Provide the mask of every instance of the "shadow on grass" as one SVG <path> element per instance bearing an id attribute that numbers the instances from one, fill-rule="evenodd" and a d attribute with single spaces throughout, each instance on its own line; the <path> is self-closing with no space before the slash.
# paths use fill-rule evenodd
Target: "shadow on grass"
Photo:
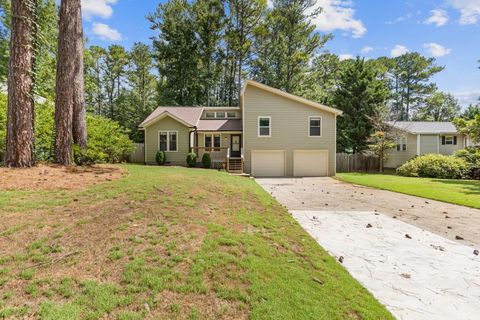
<path id="1" fill-rule="evenodd" d="M 466 194 L 475 195 L 480 195 L 480 181 L 472 180 L 448 180 L 436 179 L 432 179 L 433 182 L 446 184 L 450 185 L 457 186 L 462 189 L 462 192 Z"/>

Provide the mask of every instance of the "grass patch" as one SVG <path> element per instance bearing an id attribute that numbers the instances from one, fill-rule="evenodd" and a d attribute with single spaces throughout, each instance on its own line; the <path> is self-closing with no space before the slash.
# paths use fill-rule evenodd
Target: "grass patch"
<path id="1" fill-rule="evenodd" d="M 336 176 L 343 181 L 370 187 L 402 193 L 445 202 L 455 204 L 476 208 L 480 208 L 480 181 L 468 180 L 455 180 L 443 179 L 421 178 L 404 177 L 391 174 L 344 173 L 340 173 Z"/>
<path id="2" fill-rule="evenodd" d="M 1 314 L 19 318 L 22 314 L 34 312 L 41 319 L 162 319 L 180 318 L 197 319 L 394 319 L 383 306 L 314 241 L 276 201 L 252 180 L 233 176 L 212 170 L 125 165 L 123 169 L 129 173 L 121 179 L 79 190 L 64 191 L 56 202 L 57 191 L 45 191 L 40 200 L 33 192 L 22 195 L 28 203 L 14 212 L 9 210 L 9 204 L 2 205 L 0 195 L 0 214 L 6 217 L 8 240 L 27 244 L 22 247 L 3 246 L 7 249 L 1 264 L 0 276 L 5 282 L 0 288 L 3 293 L 11 293 L 0 308 Z M 42 209 L 34 209 L 38 203 Z M 40 280 L 48 276 L 48 281 Z"/>

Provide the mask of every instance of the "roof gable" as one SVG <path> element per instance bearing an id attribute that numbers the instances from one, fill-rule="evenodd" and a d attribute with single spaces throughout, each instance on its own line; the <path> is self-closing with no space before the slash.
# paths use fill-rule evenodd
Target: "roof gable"
<path id="1" fill-rule="evenodd" d="M 203 112 L 203 108 L 199 107 L 159 107 L 146 118 L 139 126 L 141 128 L 145 128 L 162 119 L 168 116 L 185 125 L 185 126 L 192 127 L 196 126 Z"/>
<path id="2" fill-rule="evenodd" d="M 336 115 L 342 115 L 343 113 L 341 110 L 323 105 L 301 97 L 294 95 L 272 87 L 268 86 L 252 80 L 247 80 L 242 90 L 241 95 L 243 97 L 248 86 L 252 86 L 289 99 L 303 104 L 312 107 L 328 112 L 332 113 Z"/>

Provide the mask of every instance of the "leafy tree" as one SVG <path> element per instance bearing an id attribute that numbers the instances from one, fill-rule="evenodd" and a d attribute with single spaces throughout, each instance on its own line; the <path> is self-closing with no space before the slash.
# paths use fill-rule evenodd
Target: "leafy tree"
<path id="1" fill-rule="evenodd" d="M 380 159 L 379 172 L 383 173 L 384 169 L 384 164 L 388 158 L 388 151 L 392 150 L 396 145 L 394 138 L 385 131 L 376 131 L 372 134 L 371 134 L 368 140 L 369 146 L 368 144 L 368 149 Z"/>
<path id="2" fill-rule="evenodd" d="M 455 124 L 459 133 L 464 134 L 474 143 L 476 144 L 480 143 L 480 115 L 476 115 L 473 119 L 469 120 L 458 118 L 454 120 L 454 124 Z"/>
<path id="3" fill-rule="evenodd" d="M 345 61 L 346 66 L 339 79 L 337 88 L 334 93 L 333 98 L 334 105 L 338 108 L 344 111 L 344 115 L 338 119 L 338 149 L 345 152 L 359 153 L 367 148 L 367 140 L 373 132 L 373 122 L 371 118 L 377 114 L 385 106 L 388 96 L 388 89 L 385 82 L 378 79 L 376 70 L 366 63 L 364 59 L 357 58 L 356 60 L 351 60 Z"/>
<path id="4" fill-rule="evenodd" d="M 109 118 L 116 120 L 118 116 L 116 108 L 116 101 L 120 96 L 124 83 L 124 79 L 129 60 L 128 59 L 128 54 L 124 47 L 117 45 L 111 45 L 106 52 L 104 62 L 104 88 L 107 100 L 108 100 Z"/>
<path id="5" fill-rule="evenodd" d="M 475 118 L 476 115 L 480 115 L 480 105 L 469 105 L 464 111 L 461 116 L 461 118 L 463 118 L 467 120 L 471 120 Z"/>
<path id="6" fill-rule="evenodd" d="M 267 13 L 267 18 L 257 32 L 255 47 L 255 58 L 252 64 L 252 72 L 259 81 L 290 93 L 298 93 L 303 85 L 304 86 L 310 63 L 312 57 L 332 36 L 322 36 L 315 31 L 316 27 L 311 21 L 320 13 L 320 9 L 314 9 L 315 1 L 307 0 L 273 0 L 273 10 Z"/>
<path id="7" fill-rule="evenodd" d="M 424 105 L 418 108 L 417 112 L 414 116 L 414 121 L 434 121 L 447 122 L 452 120 L 460 114 L 461 107 L 458 103 L 458 101 L 453 95 L 441 92 L 435 92 L 433 95 L 427 98 Z"/>
<path id="8" fill-rule="evenodd" d="M 326 104 L 332 104 L 332 98 L 338 82 L 344 64 L 342 63 L 337 55 L 329 53 L 324 53 L 314 58 L 310 69 L 306 74 L 306 78 L 305 85 L 300 88 L 299 94 L 309 99 Z"/>
<path id="9" fill-rule="evenodd" d="M 104 72 L 105 66 L 106 50 L 98 46 L 92 46 L 85 50 L 85 83 L 86 103 L 88 111 L 96 113 L 98 115 L 107 115 L 107 113 L 104 109 L 105 96 L 104 87 Z"/>
<path id="10" fill-rule="evenodd" d="M 392 93 L 391 109 L 392 117 L 396 120 L 408 121 L 413 111 L 420 107 L 431 94 L 436 91 L 436 85 L 431 82 L 431 78 L 436 74 L 442 71 L 444 67 L 436 66 L 436 58 L 427 58 L 422 56 L 418 53 L 407 53 L 403 55 L 392 59 L 384 58 L 380 59 L 385 65 L 388 70 L 388 75 L 390 86 Z"/>

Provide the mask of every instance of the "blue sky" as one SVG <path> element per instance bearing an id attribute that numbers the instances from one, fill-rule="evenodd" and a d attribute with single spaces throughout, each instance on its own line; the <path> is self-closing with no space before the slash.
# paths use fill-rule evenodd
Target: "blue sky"
<path id="1" fill-rule="evenodd" d="M 313 20 L 319 32 L 331 32 L 335 38 L 327 44 L 326 49 L 345 58 L 358 55 L 373 58 L 381 56 L 394 56 L 409 51 L 416 51 L 428 56 L 436 57 L 439 65 L 445 66 L 446 70 L 434 78 L 441 90 L 455 94 L 463 105 L 476 101 L 480 95 L 480 71 L 477 62 L 480 58 L 480 0 L 317 0 L 317 5 L 324 9 L 323 13 Z M 145 17 L 148 13 L 153 12 L 160 1 L 152 0 L 83 0 L 85 31 L 91 44 L 106 46 L 115 43 L 129 47 L 135 42 L 140 41 L 149 43 L 153 34 Z"/>

